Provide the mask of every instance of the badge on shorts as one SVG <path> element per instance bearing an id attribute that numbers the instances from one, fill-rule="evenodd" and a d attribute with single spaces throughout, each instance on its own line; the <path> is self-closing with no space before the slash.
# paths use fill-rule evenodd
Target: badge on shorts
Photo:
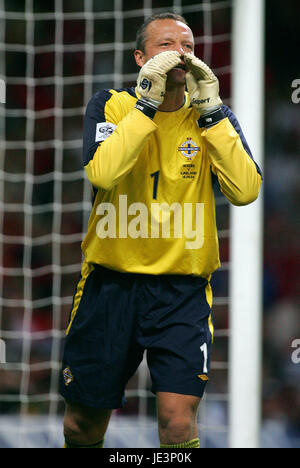
<path id="1" fill-rule="evenodd" d="M 66 367 L 63 371 L 63 376 L 66 387 L 67 386 L 74 380 L 74 378 L 69 367 Z"/>
<path id="2" fill-rule="evenodd" d="M 106 140 L 114 131 L 116 127 L 116 125 L 112 123 L 108 122 L 101 122 L 96 125 L 96 131 L 95 142 L 102 142 Z"/>

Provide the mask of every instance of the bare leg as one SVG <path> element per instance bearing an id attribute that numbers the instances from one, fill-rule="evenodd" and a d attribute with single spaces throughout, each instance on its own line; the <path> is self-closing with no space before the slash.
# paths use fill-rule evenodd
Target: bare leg
<path id="1" fill-rule="evenodd" d="M 112 411 L 110 410 L 94 408 L 75 403 L 66 402 L 66 407 L 64 419 L 64 434 L 66 442 L 72 445 L 79 446 L 87 446 L 99 443 L 103 439 L 106 432 Z"/>
<path id="2" fill-rule="evenodd" d="M 157 395 L 158 420 L 159 428 L 159 436 L 161 444 L 177 444 L 186 442 L 198 438 L 197 415 L 198 406 L 201 400 L 199 397 L 194 396 L 177 394 L 165 392 L 158 392 Z"/>

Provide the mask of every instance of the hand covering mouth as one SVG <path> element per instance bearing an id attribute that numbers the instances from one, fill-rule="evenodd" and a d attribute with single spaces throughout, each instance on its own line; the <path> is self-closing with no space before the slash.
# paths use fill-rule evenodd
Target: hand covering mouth
<path id="1" fill-rule="evenodd" d="M 183 64 L 179 64 L 175 67 L 172 69 L 176 69 L 174 70 L 179 69 L 185 71 L 186 71 L 186 67 L 185 63 L 181 63 Z"/>

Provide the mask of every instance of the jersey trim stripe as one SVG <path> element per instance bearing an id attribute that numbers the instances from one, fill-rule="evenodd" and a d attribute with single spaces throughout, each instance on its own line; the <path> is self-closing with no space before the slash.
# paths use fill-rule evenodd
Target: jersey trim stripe
<path id="1" fill-rule="evenodd" d="M 85 262 L 84 261 L 82 268 L 81 274 L 81 278 L 78 283 L 76 292 L 74 297 L 73 306 L 70 316 L 70 320 L 66 331 L 67 336 L 69 332 L 78 309 L 83 295 L 85 285 L 88 278 L 91 272 L 94 270 L 94 266 Z"/>
<path id="2" fill-rule="evenodd" d="M 213 298 L 212 289 L 209 281 L 210 279 L 209 277 L 208 282 L 208 283 L 205 289 L 206 299 L 211 310 L 212 308 Z M 209 329 L 212 337 L 212 341 L 213 343 L 214 335 L 214 328 L 212 320 L 212 315 L 210 312 L 208 319 L 208 323 Z"/>
<path id="3" fill-rule="evenodd" d="M 240 125 L 235 115 L 232 111 L 228 106 L 223 105 L 222 107 L 222 111 L 224 112 L 225 117 L 227 117 L 238 134 L 239 135 L 243 145 L 244 149 L 254 162 L 258 173 L 262 176 L 261 170 L 257 164 L 254 160 L 252 153 L 244 135 Z"/>
<path id="4" fill-rule="evenodd" d="M 83 165 L 86 166 L 93 157 L 96 150 L 100 143 L 95 142 L 95 131 L 92 137 L 88 138 L 90 130 L 90 126 L 87 125 L 87 119 L 90 120 L 95 121 L 95 130 L 97 123 L 106 122 L 105 111 L 105 106 L 107 102 L 111 99 L 112 95 L 108 90 L 104 90 L 96 93 L 90 101 L 87 107 L 86 112 L 86 116 L 84 125 L 83 140 L 83 152 L 82 156 L 83 160 Z M 91 145 L 87 146 L 87 142 L 90 142 L 93 141 Z M 97 120 L 96 122 L 95 116 L 97 116 Z"/>
<path id="5" fill-rule="evenodd" d="M 99 145 L 99 142 L 95 141 L 96 125 L 103 122 L 103 123 L 107 121 L 105 113 L 105 109 L 108 102 L 115 94 L 125 93 L 134 98 L 137 99 L 134 87 L 130 88 L 124 88 L 115 90 L 113 89 L 108 90 L 108 89 L 100 91 L 94 94 L 92 98 L 88 104 L 86 111 L 84 128 L 83 145 L 83 153 L 82 157 L 83 161 L 83 165 L 85 166 L 92 160 L 97 149 Z M 93 133 L 91 135 L 91 123 L 87 124 L 88 120 L 89 121 L 94 123 Z"/>

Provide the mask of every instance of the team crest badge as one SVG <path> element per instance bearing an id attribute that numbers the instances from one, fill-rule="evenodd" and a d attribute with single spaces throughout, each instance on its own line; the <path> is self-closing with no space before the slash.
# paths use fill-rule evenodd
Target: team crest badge
<path id="1" fill-rule="evenodd" d="M 63 376 L 66 387 L 67 386 L 74 380 L 74 378 L 69 367 L 66 367 L 63 371 Z"/>
<path id="2" fill-rule="evenodd" d="M 187 138 L 187 139 L 182 145 L 178 147 L 178 151 L 180 151 L 183 156 L 187 158 L 187 160 L 190 160 L 194 158 L 201 149 L 191 138 Z"/>

